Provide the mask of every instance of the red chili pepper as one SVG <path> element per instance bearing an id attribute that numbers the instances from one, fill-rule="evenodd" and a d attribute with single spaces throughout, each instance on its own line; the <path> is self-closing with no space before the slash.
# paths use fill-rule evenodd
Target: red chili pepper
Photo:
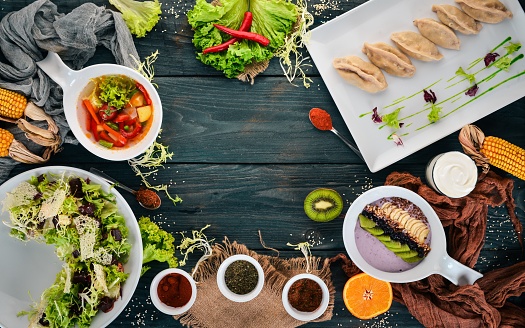
<path id="1" fill-rule="evenodd" d="M 270 42 L 271 41 L 262 35 L 255 33 L 235 30 L 221 25 L 215 24 L 214 25 L 215 27 L 221 31 L 230 35 L 237 38 L 250 40 L 258 43 L 264 46 L 268 46 Z"/>
<path id="2" fill-rule="evenodd" d="M 131 118 L 130 115 L 121 113 L 122 114 L 118 114 L 116 118 L 113 121 L 116 123 L 118 123 L 126 121 L 130 119 Z"/>
<path id="3" fill-rule="evenodd" d="M 119 123 L 119 127 L 120 133 L 123 136 L 128 139 L 131 139 L 138 135 L 142 128 L 142 126 L 138 120 L 137 119 L 134 123 L 128 124 L 123 122 Z M 133 130 L 127 132 L 124 128 L 125 124 L 131 127 L 134 126 Z"/>
<path id="4" fill-rule="evenodd" d="M 236 42 L 240 41 L 240 39 L 235 37 L 232 37 L 231 39 L 221 44 L 211 47 L 204 49 L 203 54 L 218 52 L 220 52 L 228 49 L 230 45 L 234 44 Z M 253 16 L 251 12 L 248 11 L 244 13 L 244 18 L 239 29 L 239 31 L 249 31 L 253 21 Z"/>
<path id="5" fill-rule="evenodd" d="M 93 133 L 94 137 L 97 142 L 100 140 L 98 129 L 97 130 L 98 125 L 95 120 L 91 120 L 91 132 Z"/>
<path id="6" fill-rule="evenodd" d="M 137 88 L 143 93 L 145 100 L 148 105 L 151 105 L 152 103 L 151 98 L 150 98 L 148 93 L 142 84 L 141 84 L 137 82 L 136 85 Z"/>

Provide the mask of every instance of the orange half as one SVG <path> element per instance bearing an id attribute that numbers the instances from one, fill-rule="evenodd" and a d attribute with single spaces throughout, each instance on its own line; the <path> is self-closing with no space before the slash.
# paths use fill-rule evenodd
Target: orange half
<path id="1" fill-rule="evenodd" d="M 391 306 L 393 298 L 392 288 L 390 283 L 375 278 L 365 273 L 360 273 L 350 278 L 346 283 L 343 290 L 343 300 L 348 310 L 356 317 L 363 320 L 375 317 L 389 310 Z"/>

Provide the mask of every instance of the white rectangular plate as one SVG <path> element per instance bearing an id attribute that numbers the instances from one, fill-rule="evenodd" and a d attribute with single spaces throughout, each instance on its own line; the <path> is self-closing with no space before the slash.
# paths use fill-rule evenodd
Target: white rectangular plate
<path id="1" fill-rule="evenodd" d="M 460 51 L 438 48 L 445 58 L 437 62 L 424 62 L 412 59 L 416 72 L 412 78 L 399 78 L 384 73 L 389 87 L 380 93 L 370 94 L 345 82 L 331 65 L 334 58 L 356 55 L 368 61 L 361 50 L 364 42 L 373 43 L 382 41 L 394 45 L 390 40 L 390 33 L 407 30 L 418 32 L 413 23 L 413 19 L 429 17 L 438 20 L 431 8 L 433 4 L 446 4 L 457 5 L 451 0 L 434 1 L 422 0 L 372 0 L 313 30 L 310 41 L 307 47 L 333 99 L 358 146 L 371 172 L 376 172 L 398 161 L 469 124 L 474 122 L 525 96 L 525 59 L 515 61 L 508 70 L 497 73 L 491 80 L 482 80 L 498 70 L 495 66 L 486 68 L 482 60 L 471 68 L 467 68 L 477 59 L 482 58 L 508 37 L 515 43 L 525 43 L 525 14 L 517 0 L 501 0 L 515 17 L 497 24 L 484 24 L 478 35 L 457 34 L 461 41 Z M 387 114 L 402 106 L 399 117 L 403 125 L 396 133 L 403 141 L 403 146 L 397 146 L 389 137 L 394 132 L 393 128 L 372 122 L 370 113 L 376 106 L 380 115 Z M 440 120 L 430 125 L 427 116 L 430 111 L 429 104 L 424 102 L 423 88 L 432 90 L 437 96 L 437 106 L 442 107 Z M 475 98 L 463 93 L 470 85 L 468 81 L 454 75 L 459 67 L 463 67 L 468 73 L 474 73 L 479 90 Z M 507 42 L 494 51 L 502 56 L 506 54 Z M 515 58 L 525 52 L 525 47 L 507 57 Z M 402 96 L 407 99 L 395 104 Z"/>

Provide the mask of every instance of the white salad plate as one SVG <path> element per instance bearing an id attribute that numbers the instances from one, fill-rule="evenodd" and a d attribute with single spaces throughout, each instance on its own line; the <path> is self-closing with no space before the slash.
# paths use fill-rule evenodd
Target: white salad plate
<path id="1" fill-rule="evenodd" d="M 33 241 L 25 243 L 9 235 L 10 229 L 2 222 L 9 222 L 9 215 L 8 211 L 2 211 L 0 227 L 0 260 L 2 264 L 0 284 L 0 326 L 7 328 L 27 328 L 29 323 L 27 316 L 16 317 L 20 311 L 28 311 L 33 303 L 39 301 L 42 292 L 53 284 L 57 273 L 61 270 L 62 264 L 54 252 L 55 247 Z M 91 328 L 106 327 L 122 312 L 132 297 L 139 281 L 142 264 L 143 251 L 140 230 L 133 211 L 119 192 L 113 188 L 111 192 L 115 194 L 118 211 L 126 220 L 129 231 L 129 241 L 132 247 L 128 261 L 124 266 L 125 272 L 130 274 L 128 278 L 122 287 L 121 296 L 114 304 L 113 309 L 107 313 L 99 312 L 92 321 Z M 3 202 L 7 194 L 24 181 L 28 181 L 31 177 L 46 173 L 57 174 L 65 173 L 83 178 L 89 178 L 93 183 L 101 185 L 104 191 L 109 192 L 110 185 L 97 176 L 89 172 L 76 168 L 60 166 L 50 166 L 33 169 L 20 174 L 10 179 L 0 186 L 0 201 Z"/>
<path id="2" fill-rule="evenodd" d="M 490 52 L 509 36 L 511 42 L 525 44 L 525 14 L 517 0 L 501 0 L 515 17 L 497 24 L 484 23 L 479 35 L 465 35 L 456 32 L 461 42 L 460 51 L 438 48 L 444 57 L 439 62 L 424 62 L 412 59 L 416 72 L 412 78 L 400 78 L 384 73 L 388 86 L 387 90 L 374 94 L 365 92 L 345 82 L 331 65 L 335 58 L 355 55 L 367 61 L 367 57 L 361 50 L 364 43 L 384 42 L 394 46 L 390 39 L 390 33 L 407 30 L 418 32 L 412 21 L 419 18 L 438 18 L 431 8 L 435 4 L 458 5 L 452 0 L 429 1 L 425 0 L 372 0 L 312 30 L 307 48 L 348 128 L 362 153 L 370 172 L 376 172 L 408 156 L 471 123 L 480 119 L 525 96 L 525 59 L 518 60 L 510 66 L 509 71 L 502 71 L 490 80 L 481 81 L 499 69 L 492 67 L 484 69 L 483 59 L 469 70 L 470 64 Z M 380 115 L 387 114 L 403 106 L 398 116 L 404 125 L 396 132 L 403 142 L 403 146 L 397 146 L 390 136 L 394 132 L 393 128 L 372 122 L 370 113 L 376 106 Z M 422 89 L 431 89 L 436 95 L 442 118 L 435 123 L 429 124 L 428 115 L 430 106 L 424 101 Z M 479 89 L 475 98 L 463 94 L 470 85 L 468 81 L 454 75 L 460 66 L 468 73 L 478 72 L 475 76 Z M 494 51 L 502 57 L 506 52 L 507 42 Z M 514 58 L 525 52 L 524 47 L 508 57 Z"/>

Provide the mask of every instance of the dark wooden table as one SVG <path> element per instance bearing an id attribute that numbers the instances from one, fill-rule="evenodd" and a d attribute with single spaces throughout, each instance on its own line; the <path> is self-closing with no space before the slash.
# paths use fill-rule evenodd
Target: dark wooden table
<path id="1" fill-rule="evenodd" d="M 129 194 L 125 196 L 137 216 L 148 215 L 181 241 L 177 232 L 198 229 L 211 223 L 206 235 L 220 241 L 226 236 L 260 253 L 272 254 L 261 246 L 258 233 L 259 229 L 266 244 L 281 251 L 281 257 L 296 257 L 301 255 L 285 244 L 303 242 L 308 235 L 316 242 L 312 250 L 315 256 L 330 257 L 345 251 L 341 231 L 345 212 L 358 195 L 373 187 L 383 185 L 387 175 L 394 171 L 406 171 L 423 179 L 425 166 L 429 159 L 441 152 L 461 149 L 455 133 L 376 173 L 371 173 L 360 159 L 332 134 L 316 130 L 307 119 L 311 107 L 322 107 L 332 115 L 334 126 L 347 137 L 352 138 L 315 66 L 308 73 L 313 81 L 311 88 L 296 87 L 287 82 L 276 60 L 272 60 L 268 69 L 256 79 L 254 85 L 226 79 L 222 74 L 196 60 L 191 31 L 185 13 L 194 6 L 194 1 L 163 1 L 162 19 L 153 31 L 144 38 L 136 39 L 136 47 L 143 58 L 158 49 L 160 54 L 155 66 L 158 89 L 164 108 L 162 142 L 175 154 L 164 169 L 160 169 L 153 182 L 169 183 L 171 192 L 179 195 L 185 201 L 175 207 L 164 197 L 162 207 L 154 213 L 142 209 Z M 503 206 L 489 209 L 486 243 L 475 269 L 484 272 L 525 260 L 521 252 L 506 210 Z M 395 302 L 387 313 L 367 322 L 356 319 L 345 309 L 341 294 L 346 277 L 338 265 L 331 267 L 336 291 L 334 315 L 330 322 L 310 323 L 309 327 L 418 327 L 422 325 L 400 304 Z M 149 299 L 149 285 L 154 275 L 165 268 L 165 264 L 152 263 L 153 268 L 142 277 L 132 301 L 110 327 L 128 327 L 141 326 L 154 327 L 181 326 L 178 322 L 156 310 Z M 488 135 L 496 135 L 525 148 L 525 97 L 474 123 Z M 68 145 L 47 164 L 73 166 L 88 170 L 94 165 L 133 188 L 139 188 L 140 182 L 126 162 L 109 162 L 93 156 L 80 146 Z M 345 207 L 339 219 L 324 224 L 315 223 L 304 215 L 303 200 L 310 191 L 320 186 L 336 189 L 344 198 Z M 314 15 L 316 27 L 366 1 L 362 0 L 343 1 L 311 0 L 309 8 Z M 516 178 L 514 193 L 519 218 L 525 224 L 525 182 Z M 0 4 L 0 17 L 13 10 L 18 10 L 33 1 L 2 0 Z M 89 64 L 115 62 L 108 50 L 100 48 Z M 80 5 L 83 1 L 57 0 L 59 11 L 65 13 Z M 32 167 L 27 165 L 18 165 L 12 173 L 11 177 Z M 189 271 L 201 254 L 194 254 L 184 269 Z M 525 307 L 524 296 L 514 301 Z M 108 2 L 96 0 L 96 4 L 110 6 Z"/>

